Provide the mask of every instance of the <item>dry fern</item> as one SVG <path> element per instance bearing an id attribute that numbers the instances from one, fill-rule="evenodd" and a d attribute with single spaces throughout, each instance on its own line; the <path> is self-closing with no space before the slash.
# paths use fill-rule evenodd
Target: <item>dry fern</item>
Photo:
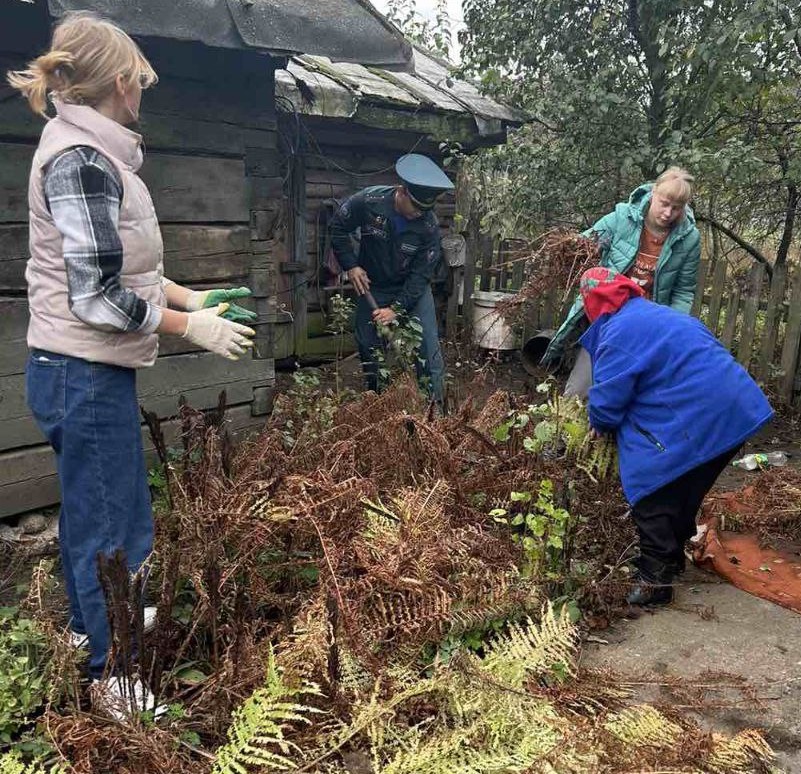
<path id="1" fill-rule="evenodd" d="M 525 624 L 510 623 L 507 632 L 497 635 L 487 646 L 486 655 L 481 664 L 481 670 L 514 688 L 522 687 L 526 679 L 554 672 L 562 676 L 573 676 L 578 637 L 575 626 L 570 622 L 566 609 L 562 609 L 559 616 L 555 615 L 552 605 L 548 603 L 543 609 L 540 623 L 536 624 L 529 618 Z"/>
<path id="2" fill-rule="evenodd" d="M 772 750 L 758 731 L 751 729 L 747 729 L 730 738 L 715 734 L 713 738 L 713 746 L 709 759 L 709 767 L 718 774 L 745 774 L 756 771 L 767 771 L 774 760 L 774 754 Z"/>
<path id="3" fill-rule="evenodd" d="M 675 746 L 682 732 L 681 727 L 670 721 L 660 712 L 655 708 L 649 705 L 638 705 L 627 708 L 607 718 L 604 726 L 607 731 L 626 745 L 633 747 L 671 748 Z"/>

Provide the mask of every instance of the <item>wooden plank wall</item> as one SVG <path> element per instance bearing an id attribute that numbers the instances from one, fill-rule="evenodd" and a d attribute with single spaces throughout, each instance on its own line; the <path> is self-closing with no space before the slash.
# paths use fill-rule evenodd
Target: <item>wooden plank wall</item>
<path id="1" fill-rule="evenodd" d="M 156 88 L 143 96 L 142 128 L 148 150 L 142 176 L 151 190 L 165 241 L 165 276 L 192 287 L 250 285 L 255 291 L 250 304 L 259 314 L 256 356 L 233 362 L 199 350 L 180 339 L 164 337 L 157 365 L 138 374 L 141 405 L 165 418 L 175 414 L 180 394 L 198 409 L 215 407 L 221 389 L 227 392 L 232 428 L 243 431 L 260 426 L 269 408 L 274 378 L 271 323 L 275 315 L 274 282 L 276 257 L 284 254 L 286 237 L 280 226 L 284 203 L 273 96 L 273 59 L 237 51 L 216 51 L 195 45 L 161 41 L 141 41 L 162 78 Z M 27 176 L 42 123 L 19 98 L 0 101 L 0 318 L 3 322 L 0 332 L 0 517 L 56 503 L 59 496 L 52 455 L 29 414 L 24 399 L 25 336 L 27 321 L 24 269 L 27 258 Z M 0 70 L 19 67 L 34 51 L 1 51 Z"/>
<path id="2" fill-rule="evenodd" d="M 293 115 L 282 123 L 283 147 L 300 147 L 303 158 L 302 168 L 305 176 L 305 201 L 302 207 L 295 207 L 295 217 L 302 217 L 305 225 L 305 255 L 298 246 L 296 254 L 279 273 L 276 288 L 279 309 L 286 310 L 285 328 L 295 328 L 295 336 L 276 331 L 284 345 L 276 348 L 276 357 L 306 355 L 312 357 L 334 354 L 335 348 L 325 333 L 324 306 L 332 291 L 326 291 L 319 269 L 325 252 L 328 220 L 336 206 L 358 190 L 371 185 L 391 185 L 398 182 L 393 169 L 397 158 L 412 149 L 438 159 L 438 146 L 414 133 L 372 129 L 350 122 L 328 119 L 302 117 L 301 136 L 297 138 Z M 447 234 L 452 225 L 455 208 L 452 198 L 447 198 L 436 208 L 443 236 Z M 304 300 L 306 310 L 298 308 Z"/>

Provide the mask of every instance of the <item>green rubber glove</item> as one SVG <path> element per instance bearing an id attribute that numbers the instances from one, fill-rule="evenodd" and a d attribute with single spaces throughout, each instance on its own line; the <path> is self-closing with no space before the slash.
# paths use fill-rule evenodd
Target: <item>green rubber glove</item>
<path id="1" fill-rule="evenodd" d="M 240 287 L 231 289 L 214 289 L 203 291 L 192 291 L 187 302 L 187 311 L 193 311 L 216 306 L 222 303 L 228 304 L 228 308 L 221 316 L 229 320 L 240 323 L 251 323 L 257 319 L 257 313 L 230 302 L 234 299 L 249 297 L 252 293 L 248 287 Z"/>

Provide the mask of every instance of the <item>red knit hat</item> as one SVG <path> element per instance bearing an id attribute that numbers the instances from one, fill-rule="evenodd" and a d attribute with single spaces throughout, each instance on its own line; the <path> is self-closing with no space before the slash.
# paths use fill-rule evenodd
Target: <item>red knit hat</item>
<path id="1" fill-rule="evenodd" d="M 634 297 L 641 297 L 645 294 L 641 287 L 624 275 L 605 267 L 596 267 L 586 271 L 582 276 L 580 282 L 580 293 L 583 300 L 585 313 L 592 323 L 601 315 L 616 312 L 629 300 Z"/>

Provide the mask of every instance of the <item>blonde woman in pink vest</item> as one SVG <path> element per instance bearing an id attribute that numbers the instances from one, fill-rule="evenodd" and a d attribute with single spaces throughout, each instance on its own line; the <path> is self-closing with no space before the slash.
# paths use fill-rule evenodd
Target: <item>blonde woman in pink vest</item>
<path id="1" fill-rule="evenodd" d="M 157 75 L 134 41 L 114 24 L 87 13 L 67 15 L 54 30 L 51 50 L 30 63 L 27 69 L 7 74 L 9 83 L 21 91 L 34 111 L 46 118 L 48 97 L 56 111 L 45 127 L 33 162 L 29 185 L 30 255 L 26 271 L 30 317 L 27 339 L 30 350 L 26 373 L 27 400 L 36 421 L 55 451 L 61 488 L 60 545 L 74 640 L 87 642 L 90 653 L 88 668 L 96 703 L 120 718 L 131 699 L 108 659 L 109 631 L 105 602 L 97 571 L 97 556 L 124 551 L 132 574 L 140 569 L 153 548 L 153 521 L 142 446 L 135 377 L 137 368 L 152 366 L 157 356 L 159 333 L 178 335 L 207 350 L 235 360 L 252 346 L 253 329 L 242 325 L 256 316 L 229 301 L 249 295 L 248 289 L 193 291 L 164 278 L 160 229 L 149 192 L 137 173 L 143 161 L 142 137 L 127 126 L 138 120 L 142 91 L 156 83 Z M 138 707 L 153 709 L 152 695 L 140 681 L 131 688 Z M 155 610 L 146 608 L 146 624 L 153 622 Z"/>

